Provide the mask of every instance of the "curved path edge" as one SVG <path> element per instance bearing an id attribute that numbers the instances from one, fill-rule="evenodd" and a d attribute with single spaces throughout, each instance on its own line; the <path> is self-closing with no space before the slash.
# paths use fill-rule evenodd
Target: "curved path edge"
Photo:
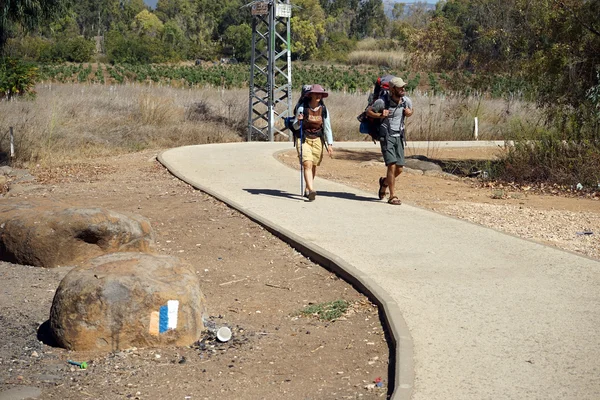
<path id="1" fill-rule="evenodd" d="M 393 372 L 390 377 L 390 386 L 393 390 L 390 400 L 410 400 L 414 385 L 413 342 L 411 334 L 398 305 L 389 294 L 373 281 L 370 277 L 339 257 L 318 246 L 313 244 L 288 230 L 249 210 L 227 197 L 209 188 L 194 181 L 178 171 L 163 157 L 162 152 L 157 155 L 157 160 L 172 174 L 193 187 L 206 193 L 233 208 L 257 223 L 304 255 L 310 258 L 317 263 L 337 274 L 378 305 L 383 312 L 383 319 L 390 337 L 392 346 L 390 363 L 392 364 Z"/>

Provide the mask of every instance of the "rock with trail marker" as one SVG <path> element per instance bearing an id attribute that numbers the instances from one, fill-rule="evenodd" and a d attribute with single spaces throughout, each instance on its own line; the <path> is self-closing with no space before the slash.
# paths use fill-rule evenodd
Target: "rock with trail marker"
<path id="1" fill-rule="evenodd" d="M 188 346 L 199 340 L 204 329 L 203 319 L 206 315 L 206 304 L 197 275 L 191 267 L 176 257 L 138 253 L 113 253 L 90 260 L 88 264 L 73 269 L 62 280 L 54 296 L 50 316 L 50 330 L 58 345 L 71 350 L 98 350 L 113 351 L 136 347 L 153 347 L 167 345 Z"/>

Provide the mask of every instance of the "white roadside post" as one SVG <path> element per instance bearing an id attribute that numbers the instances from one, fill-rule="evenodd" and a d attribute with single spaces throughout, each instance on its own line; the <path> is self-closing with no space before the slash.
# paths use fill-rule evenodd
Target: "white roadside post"
<path id="1" fill-rule="evenodd" d="M 9 128 L 10 144 L 10 157 L 13 158 L 14 158 L 15 154 L 14 145 L 14 140 L 13 127 L 11 127 Z"/>

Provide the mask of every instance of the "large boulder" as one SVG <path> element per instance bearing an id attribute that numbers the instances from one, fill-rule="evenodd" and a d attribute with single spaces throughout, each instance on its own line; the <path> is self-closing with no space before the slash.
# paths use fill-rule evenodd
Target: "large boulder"
<path id="1" fill-rule="evenodd" d="M 136 215 L 126 215 L 102 208 L 85 208 L 71 207 L 62 203 L 42 199 L 25 201 L 5 200 L 0 201 L 0 260 L 48 268 L 69 264 L 75 264 L 108 253 L 124 251 L 152 252 L 155 243 L 153 230 L 149 221 L 143 217 Z"/>
<path id="2" fill-rule="evenodd" d="M 114 253 L 90 260 L 89 264 L 75 268 L 63 278 L 54 296 L 50 316 L 50 328 L 53 336 L 59 346 L 72 350 L 107 350 L 111 351 L 133 347 L 152 347 L 166 345 L 190 346 L 200 338 L 204 329 L 203 320 L 206 316 L 206 303 L 196 274 L 189 266 L 176 257 L 138 253 Z"/>
<path id="3" fill-rule="evenodd" d="M 405 160 L 405 166 L 412 169 L 416 170 L 420 170 L 424 172 L 429 171 L 435 171 L 442 172 L 442 168 L 437 163 L 433 162 L 424 156 L 414 156 L 412 157 L 407 157 Z"/>

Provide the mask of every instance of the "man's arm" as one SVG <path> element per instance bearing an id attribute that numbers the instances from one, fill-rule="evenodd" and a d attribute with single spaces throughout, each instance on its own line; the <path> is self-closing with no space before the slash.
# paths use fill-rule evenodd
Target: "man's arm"
<path id="1" fill-rule="evenodd" d="M 405 117 L 409 117 L 413 115 L 413 110 L 412 101 L 407 97 L 406 96 L 404 100 L 405 102 L 404 115 Z"/>
<path id="2" fill-rule="evenodd" d="M 377 99 L 373 104 L 373 105 L 368 107 L 366 111 L 366 115 L 371 118 L 384 118 L 388 116 L 389 114 L 389 110 L 385 109 L 385 104 L 383 100 L 381 99 Z"/>

